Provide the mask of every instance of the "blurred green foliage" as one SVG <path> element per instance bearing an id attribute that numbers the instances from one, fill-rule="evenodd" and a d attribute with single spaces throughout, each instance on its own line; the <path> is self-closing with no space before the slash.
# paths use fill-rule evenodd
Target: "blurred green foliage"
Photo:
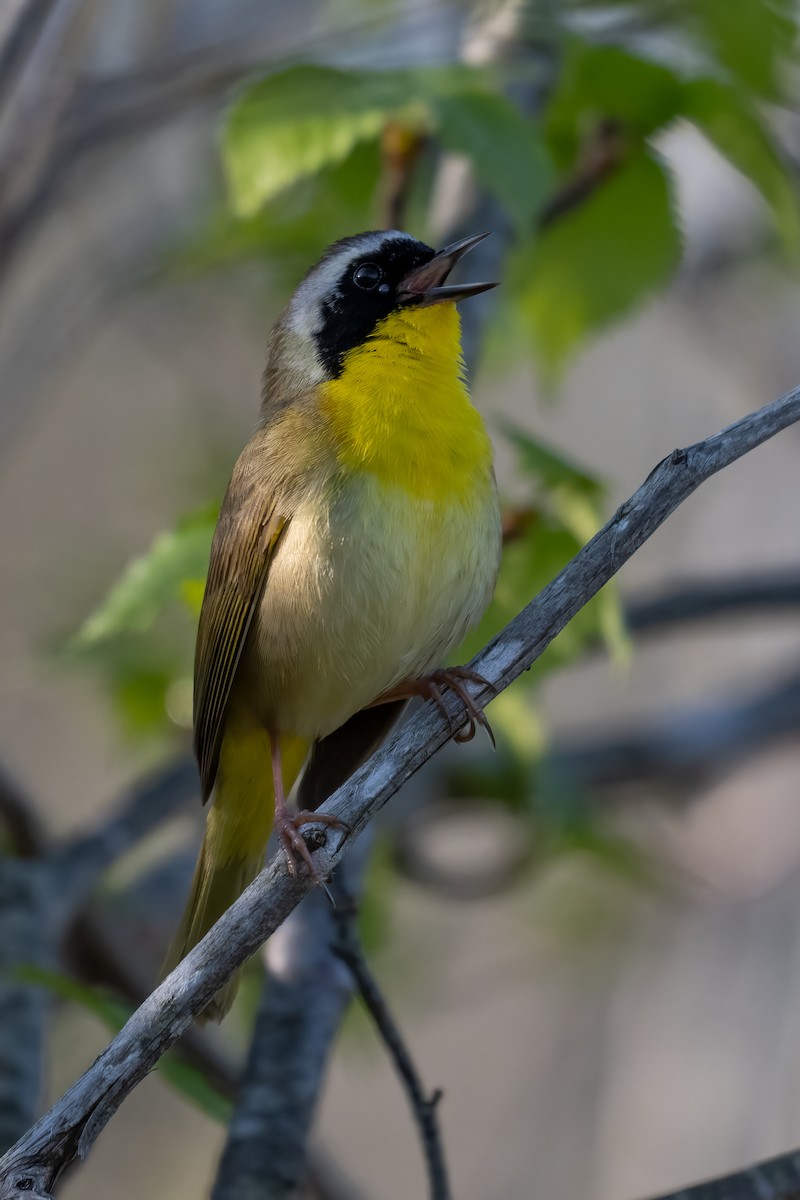
<path id="1" fill-rule="evenodd" d="M 376 141 L 390 120 L 424 135 L 436 134 L 445 148 L 470 156 L 478 179 L 488 188 L 496 189 L 521 226 L 532 220 L 550 182 L 549 161 L 536 125 L 500 92 L 491 90 L 485 73 L 460 66 L 444 69 L 373 72 L 339 70 L 322 66 L 304 65 L 277 72 L 247 88 L 229 110 L 223 136 L 223 154 L 233 210 L 239 216 L 251 216 L 289 187 L 343 161 L 358 144 Z"/>
<path id="2" fill-rule="evenodd" d="M 309 63 L 278 70 L 244 87 L 226 115 L 221 136 L 230 202 L 172 256 L 173 268 L 198 270 L 263 256 L 288 288 L 332 239 L 380 223 L 380 138 L 388 121 L 398 121 L 430 141 L 430 153 L 415 178 L 407 224 L 422 237 L 430 237 L 427 219 L 437 153 L 450 150 L 468 156 L 478 181 L 500 204 L 513 228 L 494 334 L 519 354 L 532 349 L 546 378 L 553 382 L 584 342 L 668 283 L 681 258 L 680 220 L 668 170 L 658 155 L 658 137 L 678 121 L 691 122 L 756 187 L 771 209 L 784 250 L 794 259 L 800 249 L 800 225 L 795 187 L 774 129 L 773 106 L 781 102 L 796 55 L 797 22 L 789 0 L 712 0 L 669 5 L 650 0 L 624 4 L 618 44 L 607 30 L 599 43 L 577 31 L 591 3 L 562 4 L 563 27 L 552 30 L 553 86 L 533 115 L 521 100 L 539 83 L 540 64 L 533 52 L 526 59 L 523 32 L 513 66 L 473 69 L 463 66 L 383 71 L 347 70 Z M 648 37 L 625 36 L 630 27 L 644 29 Z M 531 32 L 540 34 L 531 6 Z"/>
<path id="3" fill-rule="evenodd" d="M 199 612 L 197 601 L 197 587 L 202 588 L 209 559 L 211 539 L 219 505 L 213 504 L 182 519 L 173 530 L 159 535 L 148 552 L 130 563 L 107 597 L 103 605 L 88 618 L 71 644 L 76 651 L 89 651 L 100 643 L 117 637 L 146 631 L 165 606 L 177 599 L 184 599 Z"/>
<path id="4" fill-rule="evenodd" d="M 351 72 L 305 64 L 279 73 L 247 87 L 228 112 L 223 142 L 223 155 L 234 213 L 249 217 L 288 187 L 343 161 L 359 142 L 376 141 L 386 120 L 399 106 L 394 73 Z"/>
<path id="5" fill-rule="evenodd" d="M 585 340 L 587 333 L 625 314 L 670 279 L 680 258 L 681 241 L 674 215 L 669 178 L 665 167 L 650 153 L 642 150 L 631 156 L 588 201 L 551 226 L 544 235 L 524 246 L 509 264 L 510 296 L 502 298 L 506 330 L 522 341 L 526 334 L 536 353 L 545 380 L 554 381 L 569 356 Z"/>
<path id="6" fill-rule="evenodd" d="M 792 65 L 796 49 L 797 17 L 796 7 L 791 0 L 710 0 L 699 0 L 696 17 L 701 33 L 707 40 L 709 53 L 741 87 L 767 99 L 780 100 L 784 80 L 783 69 Z"/>
<path id="7" fill-rule="evenodd" d="M 506 539 L 501 567 L 492 602 L 480 623 L 467 637 L 453 658 L 459 661 L 472 657 L 489 639 L 514 617 L 526 601 L 534 597 L 597 531 L 603 522 L 605 486 L 595 477 L 531 435 L 505 422 L 501 430 L 515 446 L 525 502 L 517 511 L 523 514 L 515 535 Z M 576 659 L 586 646 L 603 637 L 611 651 L 625 655 L 625 642 L 615 589 L 606 587 L 577 616 L 519 682 L 517 687 L 537 684 L 542 674 Z M 538 739 L 534 739 L 534 748 L 538 749 Z"/>

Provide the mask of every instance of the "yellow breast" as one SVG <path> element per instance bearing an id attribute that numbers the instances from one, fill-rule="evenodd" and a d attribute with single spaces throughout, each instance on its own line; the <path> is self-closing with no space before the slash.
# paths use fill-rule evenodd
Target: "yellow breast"
<path id="1" fill-rule="evenodd" d="M 275 555 L 251 639 L 259 711 L 281 728 L 313 739 L 328 734 L 388 688 L 441 664 L 489 603 L 499 561 L 500 527 L 489 439 L 464 385 L 457 311 L 451 303 L 391 315 L 369 340 L 346 355 L 341 376 L 319 386 L 317 412 L 326 418 L 336 460 L 325 488 L 312 490 L 296 507 Z"/>
<path id="2" fill-rule="evenodd" d="M 470 402 L 465 383 L 460 341 L 460 322 L 455 303 L 441 303 L 428 307 L 402 310 L 383 320 L 368 340 L 347 354 L 340 377 L 321 385 L 320 408 L 330 423 L 341 465 L 350 470 L 367 472 L 391 487 L 398 487 L 416 497 L 434 500 L 467 500 L 476 488 L 481 492 L 491 474 L 492 448 L 479 413 Z"/>

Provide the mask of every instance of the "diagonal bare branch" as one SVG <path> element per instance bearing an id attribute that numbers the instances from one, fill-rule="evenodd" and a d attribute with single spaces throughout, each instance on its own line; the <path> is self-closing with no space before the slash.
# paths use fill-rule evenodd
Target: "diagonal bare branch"
<path id="1" fill-rule="evenodd" d="M 281 861 L 272 861 L 169 978 L 156 989 L 84 1075 L 0 1161 L 0 1200 L 45 1200 L 68 1163 L 86 1156 L 103 1127 L 128 1095 L 243 962 L 277 929 L 313 885 L 310 877 L 291 879 Z M 476 656 L 471 666 L 501 692 L 541 655 L 553 639 L 655 531 L 706 480 L 800 419 L 799 387 L 711 437 L 672 454 L 660 462 L 637 491 L 546 588 Z M 323 806 L 346 822 L 353 834 L 329 833 L 317 853 L 319 870 L 328 874 L 342 858 L 352 837 L 358 836 L 393 794 L 450 739 L 449 719 L 427 704 Z M 463 717 L 460 702 L 451 695 L 446 702 L 455 728 Z M 790 1196 L 774 1190 L 759 1193 L 759 1200 Z M 478 698 L 489 702 L 490 689 Z"/>
<path id="2" fill-rule="evenodd" d="M 796 1200 L 800 1193 L 800 1150 L 755 1164 L 738 1172 L 714 1179 L 654 1198 L 652 1200 Z"/>

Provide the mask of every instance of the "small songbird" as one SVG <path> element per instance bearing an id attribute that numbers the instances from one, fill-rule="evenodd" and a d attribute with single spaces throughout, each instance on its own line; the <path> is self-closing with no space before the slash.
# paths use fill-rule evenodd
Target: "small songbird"
<path id="1" fill-rule="evenodd" d="M 379 745 L 412 695 L 441 700 L 443 686 L 457 692 L 466 707 L 469 733 L 486 720 L 466 685 L 480 679 L 464 668 L 441 669 L 441 663 L 485 612 L 496 580 L 502 543 L 490 441 L 466 388 L 456 302 L 495 285 L 445 283 L 454 265 L 487 234 L 465 239 L 438 252 L 403 232 L 362 233 L 333 244 L 302 281 L 270 336 L 260 423 L 235 465 L 216 528 L 197 638 L 194 685 L 194 741 L 205 801 L 215 792 L 188 902 L 163 972 L 167 973 L 199 941 L 259 871 L 273 822 L 291 872 L 301 859 L 321 883 L 301 827 L 309 821 L 341 824 L 313 810 Z M 203 1016 L 220 1020 L 233 1000 L 233 983 L 216 996 Z M 289 813 L 285 798 L 302 772 L 297 792 L 301 812 Z"/>

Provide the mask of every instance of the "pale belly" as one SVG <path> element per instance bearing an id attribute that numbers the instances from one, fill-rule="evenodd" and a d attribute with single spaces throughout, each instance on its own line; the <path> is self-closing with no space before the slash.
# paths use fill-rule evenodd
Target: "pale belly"
<path id="1" fill-rule="evenodd" d="M 400 489 L 388 489 L 368 475 L 350 481 L 328 505 L 316 503 L 296 512 L 280 542 L 242 663 L 242 684 L 260 719 L 273 728 L 313 738 L 325 736 L 390 687 L 438 667 L 483 614 L 491 597 L 499 563 L 501 534 L 494 482 L 486 480 L 465 504 L 414 499 Z"/>

